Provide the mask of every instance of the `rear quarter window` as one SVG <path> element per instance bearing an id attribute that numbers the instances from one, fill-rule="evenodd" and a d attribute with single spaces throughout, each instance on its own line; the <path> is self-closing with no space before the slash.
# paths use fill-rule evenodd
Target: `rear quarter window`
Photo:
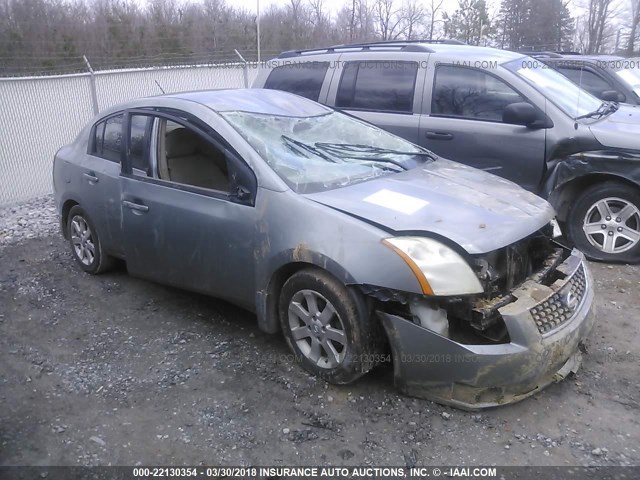
<path id="1" fill-rule="evenodd" d="M 280 66 L 273 69 L 269 75 L 265 83 L 264 88 L 285 91 L 299 95 L 315 101 L 318 101 L 323 82 L 330 62 L 303 62 L 301 63 L 293 63 Z"/>

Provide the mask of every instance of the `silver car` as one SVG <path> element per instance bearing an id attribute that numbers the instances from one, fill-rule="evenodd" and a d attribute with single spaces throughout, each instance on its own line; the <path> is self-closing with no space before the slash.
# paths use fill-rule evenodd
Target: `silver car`
<path id="1" fill-rule="evenodd" d="M 393 362 L 396 385 L 405 393 L 465 408 L 479 408 L 517 401 L 576 370 L 580 362 L 579 345 L 592 327 L 593 281 L 580 252 L 564 248 L 553 240 L 553 210 L 547 202 L 502 178 L 444 159 L 393 134 L 299 96 L 279 91 L 253 89 L 193 92 L 136 100 L 100 113 L 73 142 L 56 153 L 53 172 L 56 201 L 64 234 L 80 267 L 88 273 L 103 273 L 116 257 L 124 260 L 132 275 L 219 297 L 255 312 L 260 329 L 272 333 L 282 332 L 301 367 L 331 383 L 344 384 L 354 381 L 380 363 Z"/>

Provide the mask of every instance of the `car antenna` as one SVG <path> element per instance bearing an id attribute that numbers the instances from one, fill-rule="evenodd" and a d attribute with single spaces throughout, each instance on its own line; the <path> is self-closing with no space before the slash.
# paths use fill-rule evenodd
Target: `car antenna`
<path id="1" fill-rule="evenodd" d="M 165 94 L 165 92 L 163 88 L 161 86 L 157 80 L 154 80 L 154 81 L 162 93 L 163 94 Z"/>

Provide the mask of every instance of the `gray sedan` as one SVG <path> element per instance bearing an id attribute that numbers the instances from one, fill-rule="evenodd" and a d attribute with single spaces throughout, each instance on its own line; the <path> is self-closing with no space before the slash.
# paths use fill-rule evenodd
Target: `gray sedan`
<path id="1" fill-rule="evenodd" d="M 260 329 L 272 333 L 281 331 L 302 367 L 331 383 L 350 383 L 381 363 L 393 362 L 396 385 L 405 393 L 465 408 L 482 408 L 522 399 L 576 369 L 580 362 L 579 344 L 587 335 L 592 323 L 593 282 L 580 252 L 568 250 L 553 240 L 553 211 L 548 203 L 510 182 L 448 160 L 371 125 L 298 96 L 278 91 L 253 89 L 194 92 L 136 100 L 100 113 L 72 143 L 56 152 L 53 183 L 63 231 L 79 267 L 93 275 L 107 270 L 115 258 L 123 259 L 132 275 L 219 297 L 255 312 Z"/>

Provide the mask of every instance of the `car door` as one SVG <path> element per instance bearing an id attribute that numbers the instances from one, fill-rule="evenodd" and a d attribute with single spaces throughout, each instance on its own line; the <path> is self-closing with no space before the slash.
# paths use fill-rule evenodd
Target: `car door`
<path id="1" fill-rule="evenodd" d="M 123 113 L 119 112 L 102 119 L 93 126 L 86 155 L 80 165 L 79 177 L 81 204 L 92 220 L 98 231 L 104 247 L 110 254 L 118 256 L 122 255 L 120 231 L 120 191 L 119 178 L 121 170 L 121 162 L 123 154 L 122 139 Z"/>
<path id="2" fill-rule="evenodd" d="M 431 88 L 425 89 L 424 114 L 420 119 L 419 144 L 446 158 L 488 171 L 513 181 L 532 191 L 536 190 L 542 178 L 545 164 L 545 129 L 504 123 L 502 117 L 504 109 L 509 104 L 528 101 L 525 97 L 496 75 L 483 69 L 440 63 L 429 69 Z M 544 118 L 544 111 L 539 114 Z"/>
<path id="3" fill-rule="evenodd" d="M 141 110 L 127 111 L 126 134 L 127 154 L 121 180 L 124 246 L 128 270 L 134 275 L 192 290 L 214 295 L 247 306 L 253 305 L 255 292 L 253 247 L 256 218 L 255 200 L 257 181 L 253 172 L 221 137 L 209 126 L 186 114 L 176 113 L 151 113 Z M 132 155 L 132 146 L 136 143 L 133 125 L 143 123 L 136 117 L 143 117 L 154 126 L 144 129 L 146 138 L 141 143 L 147 146 L 142 160 Z"/>
<path id="4" fill-rule="evenodd" d="M 415 143 L 418 139 L 419 113 L 422 107 L 422 94 L 424 83 L 425 69 L 428 53 L 407 53 L 402 60 L 390 60 L 387 52 L 368 52 L 364 58 L 358 59 L 355 54 L 343 55 L 338 63 L 328 95 L 327 104 L 364 120 Z"/>

